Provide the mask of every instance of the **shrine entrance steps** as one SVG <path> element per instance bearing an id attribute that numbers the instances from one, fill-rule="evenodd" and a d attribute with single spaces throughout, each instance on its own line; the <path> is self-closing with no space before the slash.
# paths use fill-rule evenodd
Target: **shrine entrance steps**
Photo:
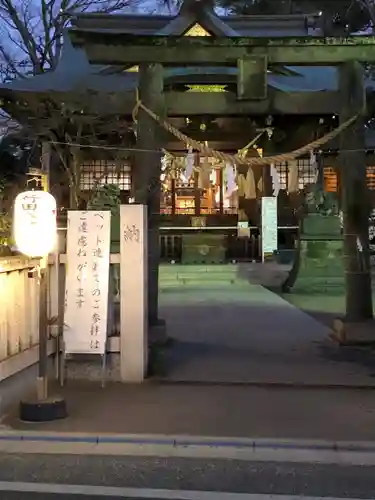
<path id="1" fill-rule="evenodd" d="M 248 285 L 248 280 L 246 276 L 240 275 L 238 267 L 234 265 L 217 264 L 213 265 L 191 265 L 168 264 L 159 266 L 159 281 L 161 289 L 168 287 L 187 287 L 195 286 L 210 287 L 216 285 L 241 285 L 239 284 Z"/>
<path id="2" fill-rule="evenodd" d="M 223 286 L 248 287 L 250 282 L 271 287 L 278 287 L 285 280 L 291 266 L 289 265 L 284 266 L 271 262 L 266 264 L 256 263 L 223 264 L 199 265 L 163 264 L 159 266 L 159 286 L 161 291 L 173 288 L 214 288 L 217 286 Z"/>
<path id="3" fill-rule="evenodd" d="M 166 320 L 168 335 L 175 340 L 164 352 L 166 375 L 163 379 L 165 383 L 272 384 L 306 386 L 375 386 L 375 363 L 361 357 L 359 352 L 338 347 L 328 336 L 331 330 L 265 287 L 253 282 L 251 272 L 245 273 L 246 267 L 239 270 L 238 266 L 162 266 L 160 270 L 160 316 Z"/>

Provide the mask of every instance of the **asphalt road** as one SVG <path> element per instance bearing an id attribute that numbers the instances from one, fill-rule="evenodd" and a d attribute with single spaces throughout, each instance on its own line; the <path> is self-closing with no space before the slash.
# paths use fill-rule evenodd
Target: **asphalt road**
<path id="1" fill-rule="evenodd" d="M 54 494 L 29 493 L 11 492 L 5 492 L 0 490 L 1 500 L 84 500 L 86 496 L 78 495 Z M 95 499 L 98 500 L 124 500 L 124 497 L 120 497 L 96 496 Z M 128 500 L 134 500 L 128 497 L 127 497 Z M 135 500 L 139 499 L 134 499 Z"/>
<path id="2" fill-rule="evenodd" d="M 374 498 L 375 486 L 375 467 L 296 463 L 244 462 L 246 461 L 140 457 L 103 456 L 7 454 L 0 454 L 0 500 L 82 500 L 89 492 L 83 495 L 67 494 L 66 487 L 60 488 L 62 494 L 7 492 L 2 489 L 2 482 L 23 483 L 42 483 L 51 485 L 84 485 L 102 487 L 114 487 L 141 490 L 147 489 L 245 493 L 261 495 L 288 495 L 308 497 L 321 497 L 370 499 Z M 147 497 L 156 499 L 168 497 L 159 495 L 155 491 L 155 496 Z M 146 498 L 137 493 L 134 498 Z M 121 498 L 133 498 L 122 494 Z M 117 496 L 111 496 L 112 500 L 117 500 Z M 221 494 L 215 496 L 220 500 Z M 102 498 L 109 498 L 108 494 Z"/>

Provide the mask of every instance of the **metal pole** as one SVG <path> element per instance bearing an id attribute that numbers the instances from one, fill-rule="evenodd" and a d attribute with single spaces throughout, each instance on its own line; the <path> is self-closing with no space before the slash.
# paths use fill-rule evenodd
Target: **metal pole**
<path id="1" fill-rule="evenodd" d="M 48 381 L 47 377 L 48 371 L 48 358 L 47 345 L 48 341 L 47 306 L 48 276 L 47 268 L 48 269 L 46 258 L 43 258 L 39 267 L 38 265 L 39 277 L 39 359 L 37 385 L 37 397 L 38 401 L 43 401 L 47 399 L 48 395 Z"/>

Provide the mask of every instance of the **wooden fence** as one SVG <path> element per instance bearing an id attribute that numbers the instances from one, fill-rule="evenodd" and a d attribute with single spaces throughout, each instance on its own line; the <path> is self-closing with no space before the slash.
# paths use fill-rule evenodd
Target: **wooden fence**
<path id="1" fill-rule="evenodd" d="M 5 379 L 30 366 L 38 361 L 39 319 L 39 293 L 38 278 L 32 271 L 39 262 L 19 256 L 13 257 L 0 258 L 0 382 Z M 49 287 L 48 314 L 49 318 L 57 315 L 57 293 L 54 289 L 57 285 Z M 56 268 L 52 265 L 49 273 L 52 285 L 56 283 Z M 50 338 L 48 345 L 49 354 L 53 353 L 55 348 L 55 342 Z"/>
<path id="2" fill-rule="evenodd" d="M 0 382 L 38 362 L 39 318 L 39 295 L 38 278 L 31 273 L 39 261 L 20 257 L 0 258 Z M 57 268 L 56 255 L 51 255 L 49 259 L 49 279 L 48 316 L 50 325 L 53 318 L 57 319 L 58 314 L 63 315 L 64 299 L 66 254 L 59 254 L 59 274 Z M 53 354 L 56 350 L 56 342 L 55 337 L 58 331 L 57 324 L 49 329 L 48 353 Z M 109 352 L 119 352 L 119 337 L 111 337 L 107 348 Z M 109 263 L 118 265 L 120 261 L 120 254 L 111 254 Z M 118 335 L 119 331 L 119 319 L 116 314 L 112 319 Z"/>
<path id="3" fill-rule="evenodd" d="M 38 287 L 37 277 L 29 277 L 29 271 L 34 267 L 37 262 L 26 259 L 15 257 L 0 259 L 0 362 L 9 357 L 20 353 L 34 346 L 38 343 L 39 306 Z"/>

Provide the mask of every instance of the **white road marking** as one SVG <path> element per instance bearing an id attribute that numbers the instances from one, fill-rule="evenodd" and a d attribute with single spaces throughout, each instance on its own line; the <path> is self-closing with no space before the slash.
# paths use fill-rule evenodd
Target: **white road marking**
<path id="1" fill-rule="evenodd" d="M 56 494 L 111 497 L 142 499 L 175 500 L 358 500 L 356 499 L 325 497 L 317 497 L 286 495 L 271 495 L 209 491 L 177 490 L 116 487 L 109 487 L 86 485 L 53 484 L 41 483 L 13 482 L 0 482 L 0 491 L 6 492 L 39 493 Z"/>

